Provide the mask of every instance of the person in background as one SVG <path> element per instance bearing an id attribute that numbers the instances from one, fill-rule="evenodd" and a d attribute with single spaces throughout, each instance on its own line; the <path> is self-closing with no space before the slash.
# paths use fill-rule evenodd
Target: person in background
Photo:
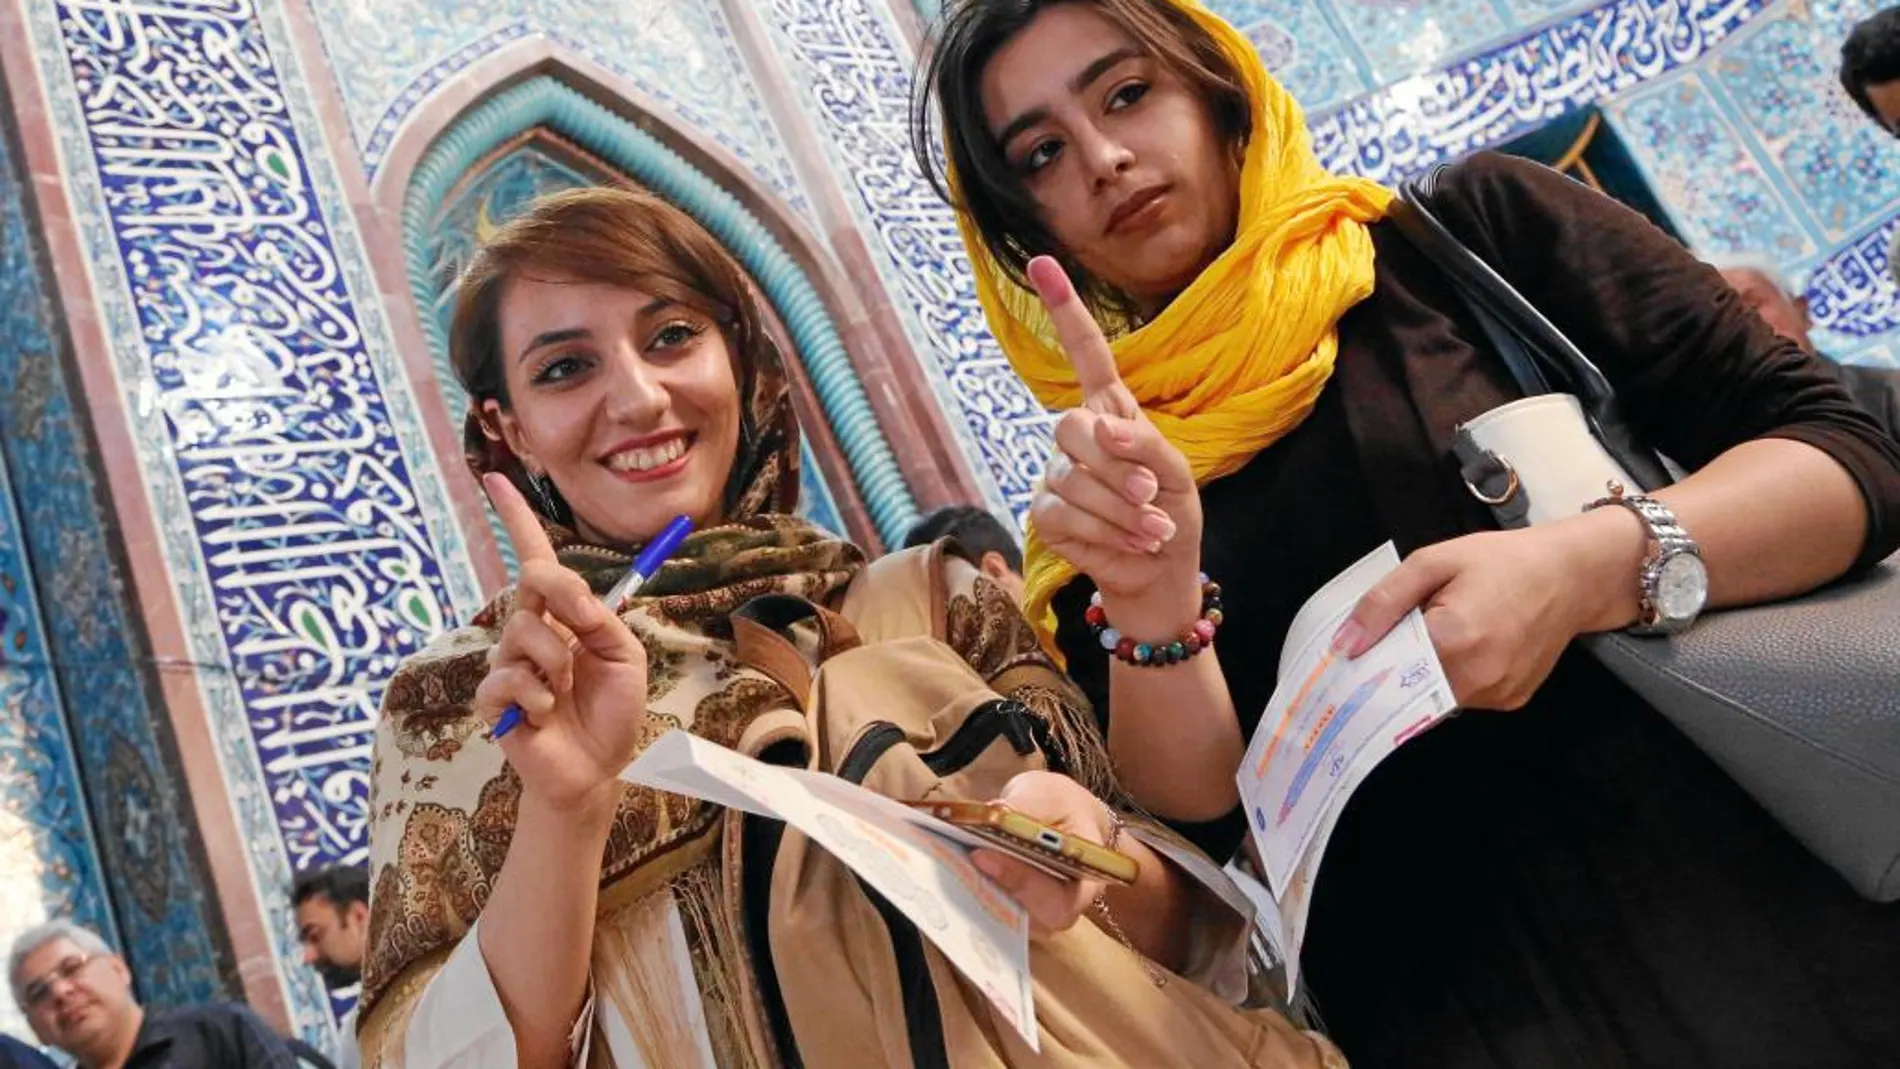
<path id="1" fill-rule="evenodd" d="M 9 982 L 14 997 L 41 1042 L 70 1054 L 82 1069 L 294 1069 L 296 1063 L 290 1047 L 251 1010 L 235 1004 L 213 1003 L 162 1012 L 147 1012 L 132 994 L 130 968 L 97 933 L 69 921 L 55 920 L 28 930 L 14 942 L 9 958 Z"/>
<path id="2" fill-rule="evenodd" d="M 1889 135 L 1900 136 L 1900 5 L 1885 8 L 1856 25 L 1842 46 L 1840 80 L 1848 96 Z M 1890 274 L 1900 283 L 1900 229 L 1896 229 L 1888 249 Z"/>
<path id="3" fill-rule="evenodd" d="M 939 509 L 918 522 L 904 538 L 904 548 L 926 545 L 946 537 L 952 538 L 959 555 L 1008 594 L 1019 606 L 1023 600 L 1022 554 L 1017 540 L 1005 525 L 991 513 L 976 506 L 954 505 Z"/>
<path id="4" fill-rule="evenodd" d="M 329 989 L 336 991 L 358 984 L 368 941 L 369 883 L 366 867 L 338 865 L 315 870 L 300 875 L 293 884 L 292 897 L 305 964 L 317 969 Z M 354 1008 L 339 1024 L 337 1069 L 354 1069 L 359 1062 L 355 1035 L 356 1013 Z"/>
<path id="5" fill-rule="evenodd" d="M 9 1035 L 0 1034 L 0 1069 L 58 1069 L 57 1064 L 33 1047 Z"/>
<path id="6" fill-rule="evenodd" d="M 1857 24 L 1842 45 L 1840 77 L 1843 88 L 1859 108 L 1890 134 L 1900 137 L 1900 4 L 1884 9 Z"/>
<path id="7" fill-rule="evenodd" d="M 1851 396 L 1878 419 L 1891 435 L 1900 436 L 1900 372 L 1890 369 L 1839 363 L 1818 349 L 1812 338 L 1812 321 L 1805 296 L 1799 295 L 1772 260 L 1760 255 L 1742 254 L 1711 258 L 1710 262 L 1742 299 L 1742 305 L 1756 312 L 1777 334 L 1795 343 L 1807 352 L 1821 358 L 1822 365 L 1834 373 Z"/>

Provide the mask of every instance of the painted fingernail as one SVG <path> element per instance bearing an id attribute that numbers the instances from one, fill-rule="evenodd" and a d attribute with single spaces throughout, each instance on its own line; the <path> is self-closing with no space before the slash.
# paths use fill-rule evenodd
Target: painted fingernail
<path id="1" fill-rule="evenodd" d="M 1107 431 L 1113 441 L 1118 445 L 1125 446 L 1132 444 L 1134 437 L 1134 431 L 1130 421 L 1118 417 L 1110 416 L 1105 421 Z"/>
<path id="2" fill-rule="evenodd" d="M 1167 514 L 1157 511 L 1144 513 L 1139 525 L 1144 533 L 1161 542 L 1172 541 L 1178 529 L 1176 524 Z"/>
<path id="3" fill-rule="evenodd" d="M 1125 488 L 1127 494 L 1135 503 L 1145 505 L 1152 501 L 1158 493 L 1158 481 L 1152 472 L 1145 469 L 1140 469 L 1127 477 Z"/>
<path id="4" fill-rule="evenodd" d="M 1075 296 L 1073 287 L 1057 261 L 1053 257 L 1045 256 L 1034 257 L 1026 266 L 1026 272 L 1046 305 L 1053 309 L 1067 304 Z"/>
<path id="5" fill-rule="evenodd" d="M 1364 627 L 1355 620 L 1349 620 L 1336 632 L 1331 646 L 1335 652 L 1351 655 L 1355 652 L 1364 635 Z"/>
<path id="6" fill-rule="evenodd" d="M 1125 546 L 1130 552 L 1148 554 L 1155 552 L 1160 544 L 1140 535 L 1130 534 L 1125 537 Z"/>

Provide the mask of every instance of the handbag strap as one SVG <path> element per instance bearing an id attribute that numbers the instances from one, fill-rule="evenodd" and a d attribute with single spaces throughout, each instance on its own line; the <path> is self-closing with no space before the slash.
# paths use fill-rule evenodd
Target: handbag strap
<path id="1" fill-rule="evenodd" d="M 1439 177 L 1449 165 L 1443 165 L 1405 184 L 1387 214 L 1401 234 L 1442 271 L 1475 317 L 1520 390 L 1528 397 L 1562 391 L 1576 396 L 1596 437 L 1646 491 L 1660 488 L 1672 481 L 1656 452 L 1644 446 L 1623 420 L 1613 387 L 1599 367 L 1486 261 L 1456 237 L 1431 209 Z"/>
<path id="2" fill-rule="evenodd" d="M 739 662 L 767 676 L 791 692 L 802 708 L 808 705 L 812 678 L 817 666 L 835 655 L 857 647 L 862 642 L 854 626 L 841 615 L 796 595 L 769 594 L 755 597 L 734 611 L 730 617 Z M 790 635 L 794 625 L 810 621 L 817 629 L 820 644 L 815 660 L 801 650 Z"/>

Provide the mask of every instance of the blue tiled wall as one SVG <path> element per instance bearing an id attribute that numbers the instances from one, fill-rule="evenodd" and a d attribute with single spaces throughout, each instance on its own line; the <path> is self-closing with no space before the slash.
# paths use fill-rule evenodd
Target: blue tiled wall
<path id="1" fill-rule="evenodd" d="M 183 790 L 161 753 L 161 730 L 147 696 L 154 669 L 134 628 L 133 614 L 111 546 L 110 521 L 98 498 L 93 447 L 74 409 L 64 347 L 42 285 L 37 243 L 13 160 L 0 139 L 0 427 L 4 467 L 0 475 L 0 680 L 0 819 L 25 823 L 0 835 L 0 939 L 39 919 L 69 915 L 113 938 L 127 953 L 142 996 L 155 1005 L 186 1004 L 227 993 L 204 893 L 205 875 L 194 859 Z"/>

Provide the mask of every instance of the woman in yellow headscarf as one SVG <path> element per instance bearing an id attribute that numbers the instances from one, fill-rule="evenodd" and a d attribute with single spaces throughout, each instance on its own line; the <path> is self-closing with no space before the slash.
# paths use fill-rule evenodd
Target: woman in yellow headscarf
<path id="1" fill-rule="evenodd" d="M 1900 911 L 1861 903 L 1651 709 L 1593 662 L 1564 654 L 1577 635 L 1645 623 L 1683 629 L 1702 607 L 1787 597 L 1886 556 L 1900 544 L 1900 451 L 1798 347 L 1776 338 L 1718 278 L 1640 217 L 1552 171 L 1483 154 L 1438 176 L 1436 214 L 1605 369 L 1640 435 L 1695 473 L 1650 500 L 1502 533 L 1464 487 L 1450 449 L 1457 425 L 1515 396 L 1502 359 L 1437 269 L 1384 221 L 1392 195 L 1373 183 L 1326 174 L 1313 155 L 1301 112 L 1240 33 L 1193 0 L 964 0 L 948 4 L 920 79 L 916 137 L 924 167 L 958 211 L 980 299 L 1002 350 L 1042 403 L 1061 412 L 1051 462 L 1029 511 L 1028 609 L 1103 716 L 1122 782 L 1150 809 L 1181 822 L 1216 857 L 1231 855 L 1245 833 L 1233 773 L 1275 687 L 1282 643 L 1297 608 L 1327 580 L 1388 539 L 1408 558 L 1359 608 L 1334 641 L 1355 656 L 1418 607 L 1462 707 L 1524 710 L 1513 717 L 1460 717 L 1405 745 L 1358 789 L 1328 845 L 1301 960 L 1324 1020 L 1359 1066 L 1900 1065 L 1900 970 Z M 1668 517 L 1694 545 L 1658 538 Z M 1783 945 L 1791 915 L 1812 938 Z M 1682 573 L 1660 587 L 1652 560 Z"/>

